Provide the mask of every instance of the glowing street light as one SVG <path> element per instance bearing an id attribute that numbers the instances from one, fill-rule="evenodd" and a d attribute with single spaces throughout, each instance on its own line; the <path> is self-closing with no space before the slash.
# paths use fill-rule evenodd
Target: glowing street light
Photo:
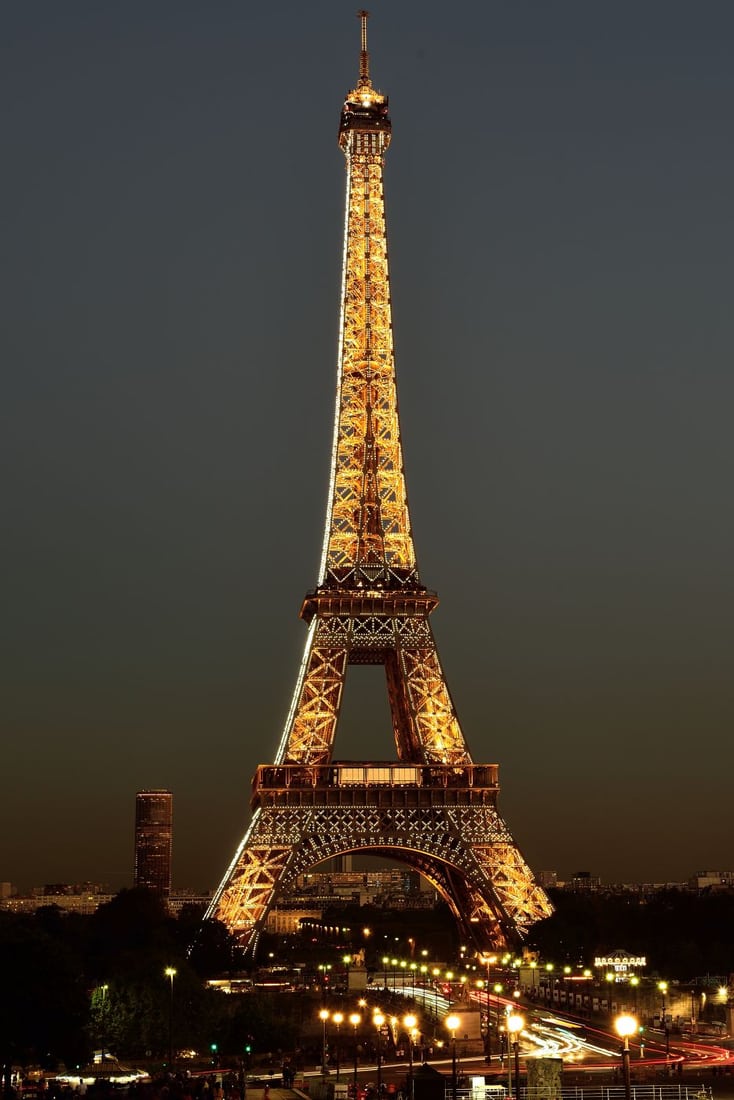
<path id="1" fill-rule="evenodd" d="M 332 1020 L 336 1026 L 337 1032 L 335 1046 L 336 1068 L 336 1081 L 339 1082 L 340 1078 L 340 1052 L 339 1047 L 340 1027 L 344 1017 L 341 1012 L 335 1012 L 332 1016 Z"/>
<path id="2" fill-rule="evenodd" d="M 520 1095 L 519 1082 L 519 1035 L 526 1025 L 523 1016 L 510 1012 L 507 1017 L 506 1023 L 508 1031 L 508 1041 L 511 1036 L 514 1056 L 515 1088 L 515 1095 L 518 1100 Z M 512 1094 L 511 1069 L 510 1071 L 511 1061 L 510 1051 L 508 1046 L 508 1092 L 511 1098 Z"/>
<path id="3" fill-rule="evenodd" d="M 322 1074 L 327 1074 L 327 1065 L 326 1063 L 327 1057 L 326 1022 L 329 1018 L 329 1012 L 326 1008 L 319 1011 L 319 1017 L 322 1022 Z"/>
<path id="4" fill-rule="evenodd" d="M 353 1095 L 356 1100 L 357 1096 L 358 1055 L 357 1029 L 363 1017 L 358 1013 L 352 1013 L 349 1017 L 349 1023 L 353 1026 L 354 1038 L 354 1060 L 353 1083 Z"/>
<path id="5" fill-rule="evenodd" d="M 385 1022 L 385 1016 L 378 1010 L 373 1013 L 373 1023 L 376 1029 L 377 1035 L 377 1094 L 378 1100 L 380 1100 L 382 1091 L 382 1076 L 381 1053 L 381 1029 Z"/>
<path id="6" fill-rule="evenodd" d="M 168 1060 L 169 1068 L 172 1068 L 173 1062 L 173 1013 L 174 979 L 177 973 L 176 969 L 170 966 L 164 969 L 164 976 L 168 978 L 170 983 L 169 1009 L 168 1018 Z"/>
<path id="7" fill-rule="evenodd" d="M 480 956 L 480 960 L 486 965 L 486 980 L 485 984 L 486 994 L 486 1027 L 487 1059 L 491 1064 L 491 1022 L 490 1018 L 491 1012 L 490 998 L 491 978 L 491 967 L 497 964 L 498 958 L 496 954 L 488 954 Z"/>
<path id="8" fill-rule="evenodd" d="M 638 1026 L 638 1022 L 636 1018 L 630 1014 L 622 1014 L 615 1019 L 615 1028 L 618 1034 L 623 1040 L 623 1074 L 626 1100 L 631 1100 L 630 1059 L 630 1055 L 629 1040 L 630 1036 L 636 1033 Z"/>
<path id="9" fill-rule="evenodd" d="M 414 1014 L 409 1014 L 403 1017 L 403 1024 L 406 1030 L 408 1041 L 409 1062 L 408 1089 L 408 1097 L 411 1098 L 413 1094 L 413 1047 L 416 1034 L 417 1018 Z"/>
<path id="10" fill-rule="evenodd" d="M 107 994 L 109 986 L 104 984 L 100 987 L 101 993 L 100 1022 L 101 1022 L 101 1060 L 102 1068 L 104 1069 L 106 1038 Z"/>
<path id="11" fill-rule="evenodd" d="M 453 1100 L 456 1100 L 457 1086 L 456 1038 L 456 1031 L 459 1027 L 461 1022 L 457 1015 L 451 1015 L 446 1018 L 445 1022 L 447 1029 L 451 1032 L 452 1044 L 452 1094 Z"/>
<path id="12" fill-rule="evenodd" d="M 496 1026 L 498 1038 L 498 1044 L 500 1044 L 500 1005 L 501 1007 L 500 996 L 504 989 L 502 983 L 494 983 L 493 990 L 496 1000 Z M 492 1048 L 491 1041 L 491 1033 L 489 1033 L 488 1052 L 489 1061 L 491 1062 L 491 1052 Z M 498 1059 L 502 1060 L 501 1045 L 498 1051 Z"/>
<path id="13" fill-rule="evenodd" d="M 668 981 L 659 981 L 656 986 L 661 993 L 662 1001 L 662 1020 L 665 1037 L 666 1059 L 669 1057 L 669 1034 L 666 1011 L 666 996 L 668 989 Z"/>

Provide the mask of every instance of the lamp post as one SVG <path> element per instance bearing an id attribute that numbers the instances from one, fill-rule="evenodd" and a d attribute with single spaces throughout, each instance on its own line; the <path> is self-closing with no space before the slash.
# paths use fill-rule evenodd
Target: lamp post
<path id="1" fill-rule="evenodd" d="M 500 995 L 503 991 L 503 985 L 500 983 L 495 983 L 493 989 L 496 1000 L 496 1027 L 498 1038 L 498 1057 L 501 1062 L 502 1058 L 500 1032 Z M 490 1042 L 489 1051 L 489 1060 L 491 1063 L 491 1044 Z"/>
<path id="2" fill-rule="evenodd" d="M 413 1046 L 417 1019 L 415 1015 L 409 1014 L 403 1017 L 403 1024 L 406 1030 L 408 1041 L 409 1066 L 408 1083 L 408 1098 L 411 1100 L 413 1093 Z"/>
<path id="3" fill-rule="evenodd" d="M 101 1034 L 101 1066 L 104 1071 L 106 1036 L 106 1003 L 108 988 L 107 984 L 101 985 L 101 1008 L 100 1012 Z"/>
<path id="4" fill-rule="evenodd" d="M 547 963 L 545 967 L 547 980 L 546 997 L 549 1003 L 550 1007 L 553 1007 L 554 999 L 554 963 Z"/>
<path id="5" fill-rule="evenodd" d="M 378 1100 L 381 1100 L 382 1088 L 381 1046 L 381 1029 L 385 1022 L 385 1017 L 378 1009 L 373 1015 L 373 1023 L 376 1029 L 377 1037 L 377 1094 Z"/>
<path id="6" fill-rule="evenodd" d="M 336 1012 L 332 1014 L 332 1019 L 336 1027 L 337 1032 L 335 1046 L 336 1068 L 336 1081 L 340 1082 L 340 1052 L 339 1048 L 340 1036 L 340 1027 L 344 1018 L 342 1012 Z"/>
<path id="7" fill-rule="evenodd" d="M 515 1094 L 516 1100 L 519 1100 L 520 1093 L 519 1080 L 520 1076 L 519 1069 L 519 1035 L 525 1025 L 524 1018 L 520 1015 L 512 1013 L 507 1016 L 508 1041 L 511 1035 L 514 1058 L 515 1088 Z M 511 1062 L 510 1050 L 508 1045 L 508 1075 L 509 1093 L 512 1097 L 511 1073 L 509 1069 Z"/>
<path id="8" fill-rule="evenodd" d="M 456 1031 L 460 1025 L 460 1018 L 455 1015 L 451 1015 L 446 1018 L 445 1024 L 451 1033 L 452 1045 L 452 1100 L 456 1100 L 457 1088 L 457 1071 L 456 1048 Z"/>
<path id="9" fill-rule="evenodd" d="M 662 1003 L 662 1022 L 665 1038 L 666 1059 L 669 1058 L 669 1034 L 666 1011 L 666 996 L 668 989 L 668 981 L 658 981 L 658 988 L 661 993 Z"/>
<path id="10" fill-rule="evenodd" d="M 631 1100 L 630 1059 L 629 1037 L 637 1031 L 638 1022 L 635 1017 L 629 1014 L 622 1014 L 615 1019 L 615 1028 L 618 1034 L 623 1040 L 623 1049 L 622 1053 L 623 1063 L 623 1073 L 625 1093 L 625 1100 Z"/>
<path id="11" fill-rule="evenodd" d="M 170 986 L 168 1022 L 168 1058 L 169 1070 L 172 1069 L 173 1063 L 173 1001 L 174 979 L 177 972 L 175 968 L 171 967 L 166 967 L 164 973 L 165 977 L 169 978 Z"/>
<path id="12" fill-rule="evenodd" d="M 428 979 L 428 966 L 425 964 L 421 964 L 419 970 L 420 976 L 421 1000 L 424 1013 L 426 1006 L 426 986 Z"/>
<path id="13" fill-rule="evenodd" d="M 326 1008 L 319 1011 L 319 1017 L 322 1022 L 322 1074 L 327 1074 L 327 1050 L 326 1027 L 326 1022 L 329 1017 L 329 1012 Z"/>
<path id="14" fill-rule="evenodd" d="M 441 972 L 438 967 L 433 967 L 431 973 L 433 981 L 432 983 L 433 997 L 433 1012 L 436 1017 L 438 1017 L 439 1011 L 439 993 L 438 989 Z"/>
<path id="15" fill-rule="evenodd" d="M 481 957 L 486 967 L 486 1021 L 487 1043 L 487 1061 L 491 1063 L 491 1006 L 490 1002 L 491 980 L 491 967 L 496 964 L 498 960 L 496 955 L 486 955 Z"/>
<path id="16" fill-rule="evenodd" d="M 659 981 L 658 986 L 662 999 L 662 1029 L 665 1033 L 665 1054 L 666 1058 L 670 1058 L 670 1033 L 668 1030 L 668 1016 L 665 1009 L 665 1001 L 668 990 L 668 981 Z"/>
<path id="17" fill-rule="evenodd" d="M 354 1043 L 354 1058 L 353 1081 L 353 1100 L 357 1100 L 357 1086 L 358 1064 L 358 1053 L 357 1030 L 362 1018 L 359 1013 L 352 1013 L 349 1017 L 349 1022 L 353 1025 Z"/>

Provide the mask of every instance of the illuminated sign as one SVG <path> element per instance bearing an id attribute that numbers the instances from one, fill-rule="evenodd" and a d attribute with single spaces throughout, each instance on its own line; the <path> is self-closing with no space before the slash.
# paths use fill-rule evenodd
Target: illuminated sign
<path id="1" fill-rule="evenodd" d="M 646 957 L 642 956 L 633 956 L 624 954 L 617 954 L 610 956 L 602 956 L 594 958 L 594 966 L 598 968 L 608 968 L 618 971 L 625 971 L 629 968 L 637 968 L 646 966 Z"/>

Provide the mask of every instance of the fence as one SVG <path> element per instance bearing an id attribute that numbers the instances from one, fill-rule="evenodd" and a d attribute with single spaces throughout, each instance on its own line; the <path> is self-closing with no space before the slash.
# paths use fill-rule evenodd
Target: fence
<path id="1" fill-rule="evenodd" d="M 575 1086 L 562 1088 L 552 1092 L 545 1088 L 539 1089 L 527 1088 L 521 1085 L 518 1100 L 626 1100 L 626 1092 L 624 1086 L 590 1085 L 588 1086 Z M 631 1100 L 714 1100 L 711 1086 L 692 1086 L 681 1084 L 670 1084 L 658 1085 L 652 1084 L 633 1085 L 630 1092 Z M 496 1085 L 489 1086 L 485 1092 L 481 1087 L 477 1089 L 456 1088 L 455 1094 L 449 1081 L 446 1087 L 446 1100 L 507 1100 L 507 1090 Z"/>

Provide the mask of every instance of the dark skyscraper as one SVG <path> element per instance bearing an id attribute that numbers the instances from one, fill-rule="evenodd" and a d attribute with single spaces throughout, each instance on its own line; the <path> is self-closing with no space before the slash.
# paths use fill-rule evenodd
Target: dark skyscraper
<path id="1" fill-rule="evenodd" d="M 165 897 L 169 896 L 171 888 L 172 846 L 172 794 L 169 790 L 156 789 L 139 791 L 136 796 L 135 837 L 135 862 L 134 885 L 150 888 Z"/>

